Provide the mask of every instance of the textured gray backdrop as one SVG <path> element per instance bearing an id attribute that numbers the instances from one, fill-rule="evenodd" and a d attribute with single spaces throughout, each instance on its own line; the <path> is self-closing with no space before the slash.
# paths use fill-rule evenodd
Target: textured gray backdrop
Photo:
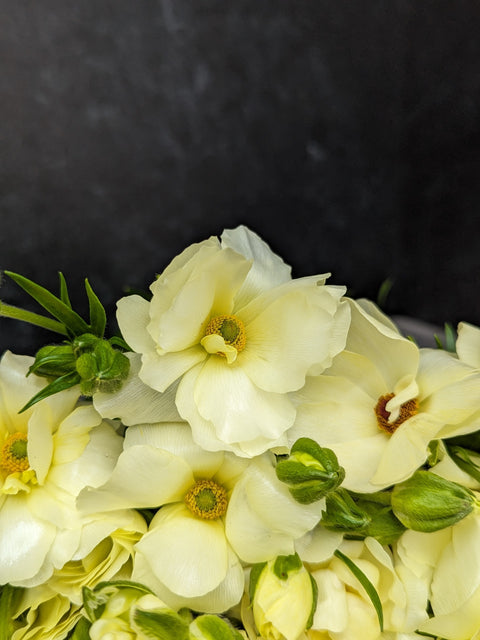
<path id="1" fill-rule="evenodd" d="M 478 227 L 480 219 L 480 2 L 461 0 L 261 0 L 138 0 L 27 1 L 0 2 L 0 268 L 18 271 L 50 287 L 56 286 L 58 269 L 65 271 L 77 307 L 84 310 L 83 279 L 86 275 L 107 306 L 113 325 L 114 303 L 125 287 L 144 288 L 172 257 L 190 243 L 243 222 L 259 233 L 293 268 L 296 276 L 331 270 L 334 284 L 347 284 L 352 295 L 374 297 L 386 276 L 395 280 L 385 309 L 441 324 L 465 319 L 480 324 Z M 0 319 L 0 347 L 23 353 L 46 339 L 44 333 Z M 9 303 L 22 304 L 26 298 L 12 284 L 4 283 L 0 296 Z"/>

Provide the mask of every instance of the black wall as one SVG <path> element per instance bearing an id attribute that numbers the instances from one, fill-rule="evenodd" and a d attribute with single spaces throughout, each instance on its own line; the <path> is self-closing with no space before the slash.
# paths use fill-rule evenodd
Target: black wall
<path id="1" fill-rule="evenodd" d="M 331 283 L 348 285 L 351 295 L 375 297 L 384 278 L 395 280 L 385 310 L 439 323 L 464 319 L 480 325 L 479 269 L 480 175 L 480 5 L 478 0 L 276 0 L 160 0 L 0 1 L 0 268 L 17 271 L 49 287 L 56 286 L 58 269 L 67 276 L 76 306 L 84 310 L 83 279 L 86 275 L 114 318 L 114 303 L 126 287 L 145 288 L 162 268 L 187 245 L 243 222 L 256 231 L 294 268 L 295 276 L 332 271 Z M 25 353 L 50 336 L 8 320 L 0 320 L 0 348 Z M 12 283 L 4 282 L 0 295 L 5 302 L 22 305 L 27 299 Z"/>

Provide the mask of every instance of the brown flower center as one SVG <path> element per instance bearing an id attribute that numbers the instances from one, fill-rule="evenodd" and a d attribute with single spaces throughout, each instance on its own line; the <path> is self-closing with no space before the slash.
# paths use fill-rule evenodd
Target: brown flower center
<path id="1" fill-rule="evenodd" d="M 396 420 L 391 422 L 389 421 L 390 413 L 386 408 L 386 405 L 394 396 L 393 392 L 380 397 L 375 407 L 375 413 L 377 420 L 378 427 L 382 430 L 389 434 L 393 434 L 401 424 L 414 415 L 418 413 L 418 402 L 416 398 L 409 400 L 401 405 L 399 414 Z"/>

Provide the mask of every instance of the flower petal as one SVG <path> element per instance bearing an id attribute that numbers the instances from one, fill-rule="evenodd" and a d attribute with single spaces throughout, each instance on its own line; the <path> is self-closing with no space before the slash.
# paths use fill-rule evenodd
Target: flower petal
<path id="1" fill-rule="evenodd" d="M 194 346 L 179 352 L 165 353 L 160 355 L 155 351 L 151 351 L 142 355 L 142 365 L 139 374 L 141 381 L 151 388 L 161 392 L 166 392 L 169 386 L 173 384 L 179 378 L 193 367 L 204 360 L 207 355 L 204 349 L 199 345 Z"/>
<path id="2" fill-rule="evenodd" d="M 97 489 L 88 488 L 81 493 L 78 499 L 78 506 L 83 512 L 107 511 L 128 508 L 157 507 L 170 502 L 181 500 L 194 481 L 190 468 L 186 462 L 168 452 L 146 445 L 136 445 L 128 448 L 120 456 L 116 466 L 109 480 L 103 485 Z"/>
<path id="3" fill-rule="evenodd" d="M 213 590 L 225 579 L 228 569 L 228 558 L 227 545 L 222 522 L 202 520 L 193 516 L 183 504 L 167 506 L 160 510 L 151 522 L 150 529 L 136 546 L 137 552 L 143 554 L 157 578 L 171 591 L 181 596 L 190 598 L 203 595 Z"/>
<path id="4" fill-rule="evenodd" d="M 460 360 L 476 368 L 480 368 L 480 328 L 465 322 L 461 322 L 458 326 L 458 336 L 456 344 L 456 350 Z"/>
<path id="5" fill-rule="evenodd" d="M 117 321 L 123 337 L 130 347 L 135 351 L 141 353 L 147 352 L 154 349 L 155 345 L 146 329 L 150 320 L 149 313 L 149 301 L 138 295 L 131 295 L 121 298 L 117 303 Z"/>
<path id="6" fill-rule="evenodd" d="M 141 366 L 141 355 L 132 353 L 126 354 L 130 361 L 130 368 L 129 375 L 118 392 L 114 393 L 96 393 L 93 398 L 93 403 L 97 411 L 105 418 L 120 418 L 124 424 L 128 426 L 138 424 L 165 421 L 179 421 L 180 417 L 175 405 L 175 396 L 177 387 L 173 385 L 169 386 L 163 393 L 157 391 L 143 383 L 138 376 Z"/>

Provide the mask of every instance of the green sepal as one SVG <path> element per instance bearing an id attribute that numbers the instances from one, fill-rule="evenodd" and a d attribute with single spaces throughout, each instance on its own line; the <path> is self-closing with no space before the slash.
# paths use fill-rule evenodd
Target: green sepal
<path id="1" fill-rule="evenodd" d="M 13 614 L 17 607 L 20 598 L 21 598 L 23 590 L 22 588 L 14 587 L 8 584 L 0 586 L 0 640 L 10 640 L 15 629 Z"/>
<path id="2" fill-rule="evenodd" d="M 30 408 L 38 402 L 50 396 L 70 388 L 80 383 L 80 377 L 76 371 L 74 372 L 68 373 L 54 380 L 31 398 L 18 413 L 21 413 Z"/>
<path id="3" fill-rule="evenodd" d="M 357 506 L 362 509 L 369 516 L 370 520 L 368 524 L 361 532 L 363 537 L 373 536 L 378 542 L 384 546 L 393 544 L 405 531 L 405 527 L 394 514 L 390 505 L 382 505 L 374 501 L 365 499 L 357 501 Z"/>
<path id="4" fill-rule="evenodd" d="M 243 636 L 225 619 L 217 615 L 209 614 L 204 614 L 197 617 L 190 625 L 190 638 L 193 640 L 243 640 Z"/>
<path id="5" fill-rule="evenodd" d="M 55 318 L 62 323 L 69 332 L 73 335 L 78 335 L 88 332 L 90 328 L 85 321 L 64 302 L 45 288 L 18 274 L 6 270 L 5 273 Z"/>
<path id="6" fill-rule="evenodd" d="M 185 619 L 173 610 L 151 611 L 146 611 L 139 609 L 135 609 L 133 613 L 133 625 L 148 638 L 153 638 L 163 640 L 189 640 L 189 626 Z"/>
<path id="7" fill-rule="evenodd" d="M 250 572 L 249 583 L 249 594 L 250 602 L 253 602 L 254 597 L 258 582 L 263 571 L 267 566 L 267 562 L 262 562 L 264 563 L 259 563 L 252 565 Z"/>
<path id="8" fill-rule="evenodd" d="M 447 444 L 447 450 L 452 460 L 459 468 L 480 483 L 480 458 L 478 453 L 456 445 L 448 446 Z M 476 456 L 477 461 L 473 460 Z"/>
<path id="9" fill-rule="evenodd" d="M 348 491 L 341 487 L 327 495 L 326 500 L 326 510 L 322 512 L 322 518 L 321 523 L 326 529 L 343 532 L 357 532 L 361 533 L 371 522 L 371 518 L 366 511 L 358 506 Z"/>
<path id="10" fill-rule="evenodd" d="M 113 581 L 104 581 L 98 584 L 92 589 L 85 586 L 82 589 L 83 602 L 85 613 L 90 622 L 94 622 L 101 617 L 106 605 L 107 601 L 121 589 L 127 589 L 139 592 L 139 596 L 146 594 L 154 594 L 151 590 L 143 584 L 127 580 L 117 580 Z"/>
<path id="11" fill-rule="evenodd" d="M 35 360 L 29 369 L 28 375 L 33 373 L 41 377 L 54 378 L 59 377 L 75 370 L 75 357 L 72 346 L 70 343 L 61 345 L 47 345 L 43 347 L 36 353 Z"/>
<path id="12" fill-rule="evenodd" d="M 321 447 L 313 440 L 309 438 L 300 438 L 293 445 L 289 456 L 285 459 L 281 459 L 277 462 L 276 471 L 277 477 L 289 487 L 290 492 L 296 501 L 302 504 L 310 504 L 321 499 L 340 485 L 345 476 L 345 471 L 338 463 L 338 459 L 332 450 Z"/>
<path id="13" fill-rule="evenodd" d="M 111 392 L 117 391 L 128 374 L 130 366 L 130 360 L 122 353 L 114 349 L 108 341 L 97 339 L 92 351 L 87 351 L 78 356 L 76 363 L 76 369 L 81 379 L 81 388 L 82 394 L 90 396 L 96 391 Z"/>
<path id="14" fill-rule="evenodd" d="M 85 617 L 81 617 L 75 627 L 72 634 L 68 636 L 68 640 L 91 640 L 90 636 L 89 631 L 91 624 Z"/>
<path id="15" fill-rule="evenodd" d="M 89 311 L 90 329 L 93 334 L 100 338 L 103 338 L 106 325 L 106 312 L 98 297 L 97 297 L 87 279 L 85 279 L 85 287 L 89 303 Z"/>
<path id="16" fill-rule="evenodd" d="M 288 574 L 293 571 L 297 571 L 302 568 L 303 564 L 300 558 L 297 553 L 290 555 L 280 555 L 276 557 L 273 567 L 273 572 L 279 579 L 284 581 L 288 579 Z"/>
<path id="17" fill-rule="evenodd" d="M 381 632 L 383 632 L 383 626 L 384 622 L 383 615 L 383 608 L 378 594 L 374 586 L 362 570 L 347 556 L 337 549 L 333 554 L 342 561 L 350 570 L 360 583 L 365 590 L 375 609 L 379 623 Z"/>
<path id="18" fill-rule="evenodd" d="M 457 483 L 445 479 L 431 472 L 420 470 L 415 472 L 411 478 L 395 486 L 392 492 L 392 508 L 395 515 L 405 527 L 422 532 L 433 532 L 455 524 L 471 513 L 476 502 L 474 494 L 468 489 Z"/>

